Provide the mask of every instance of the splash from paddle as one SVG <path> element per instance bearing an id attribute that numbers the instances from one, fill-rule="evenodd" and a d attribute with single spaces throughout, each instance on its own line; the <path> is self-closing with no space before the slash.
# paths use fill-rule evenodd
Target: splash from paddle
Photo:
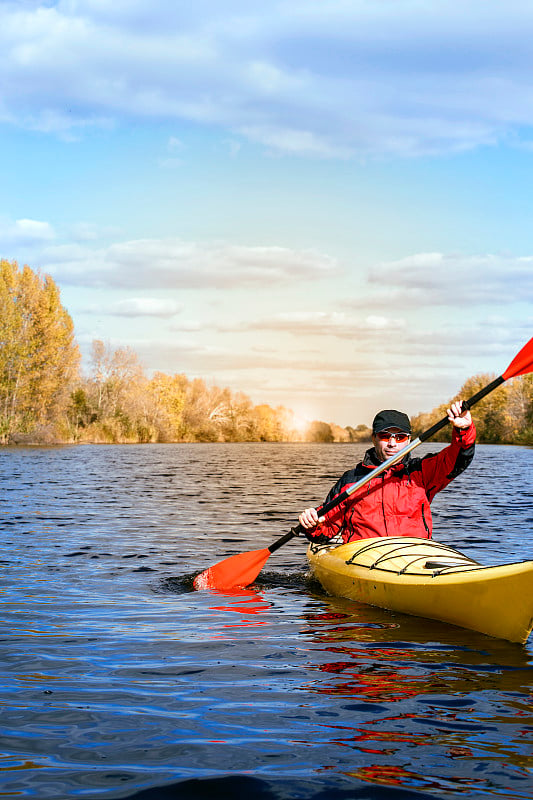
<path id="1" fill-rule="evenodd" d="M 246 586 L 253 582 L 272 553 L 296 536 L 306 532 L 301 525 L 297 525 L 267 548 L 252 551 L 231 556 L 210 567 L 196 577 L 193 584 L 195 589 L 214 589 L 222 591 Z M 343 492 L 331 502 L 317 509 L 321 517 L 335 508 L 361 487 L 394 464 L 419 445 L 430 438 L 449 423 L 447 416 L 426 430 L 396 454 L 382 463 L 366 476 Z M 519 352 L 501 375 L 464 402 L 465 408 L 470 408 L 502 384 L 508 379 L 533 372 L 533 336 Z"/>

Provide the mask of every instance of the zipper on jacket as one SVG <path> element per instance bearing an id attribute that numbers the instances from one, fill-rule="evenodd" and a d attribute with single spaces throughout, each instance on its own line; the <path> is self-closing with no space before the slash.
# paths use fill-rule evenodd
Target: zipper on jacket
<path id="1" fill-rule="evenodd" d="M 430 538 L 431 534 L 431 532 L 427 524 L 425 517 L 424 511 L 425 507 L 425 503 L 423 503 L 421 509 L 422 520 L 428 536 L 427 538 Z"/>
<path id="2" fill-rule="evenodd" d="M 382 494 L 381 499 L 382 511 L 383 519 L 384 523 L 385 535 L 388 535 L 387 528 L 387 522 L 385 513 L 384 500 L 384 488 L 385 474 L 383 473 L 381 477 L 382 481 Z"/>

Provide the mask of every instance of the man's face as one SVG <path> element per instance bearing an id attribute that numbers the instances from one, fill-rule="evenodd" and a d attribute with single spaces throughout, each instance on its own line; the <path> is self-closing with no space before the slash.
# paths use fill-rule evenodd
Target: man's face
<path id="1" fill-rule="evenodd" d="M 384 461 L 397 453 L 407 445 L 410 440 L 410 436 L 406 434 L 396 427 L 391 427 L 386 430 L 372 436 L 372 440 L 377 454 L 380 461 Z M 398 439 L 394 436 L 398 434 Z"/>

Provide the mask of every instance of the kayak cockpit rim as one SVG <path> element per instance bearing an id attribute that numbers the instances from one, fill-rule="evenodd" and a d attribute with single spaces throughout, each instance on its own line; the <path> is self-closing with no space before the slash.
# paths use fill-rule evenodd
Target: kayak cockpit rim
<path id="1" fill-rule="evenodd" d="M 373 550 L 379 548 L 385 543 L 394 543 L 386 537 L 373 538 L 366 546 L 360 547 L 349 559 L 344 562 L 347 566 L 356 566 L 370 571 L 374 570 L 396 575 L 409 574 L 409 570 L 413 568 L 417 563 L 425 560 L 425 564 L 419 564 L 419 568 L 428 570 L 428 577 L 437 577 L 459 572 L 463 573 L 475 571 L 485 568 L 482 564 L 447 545 L 430 539 L 418 539 L 415 543 L 412 539 L 402 542 L 399 537 L 391 537 L 396 545 L 385 553 L 381 553 L 372 563 L 364 563 L 360 560 L 361 556 L 368 555 Z M 327 543 L 311 543 L 310 548 L 313 553 L 324 551 L 332 552 L 346 544 L 338 541 Z M 442 556 L 439 554 L 430 556 L 426 553 L 409 552 L 425 543 L 431 544 L 432 549 L 442 550 Z M 402 568 L 388 568 L 384 563 L 399 557 L 409 560 Z M 490 565 L 491 566 L 506 566 L 506 564 Z M 514 563 L 526 563 L 526 560 Z"/>

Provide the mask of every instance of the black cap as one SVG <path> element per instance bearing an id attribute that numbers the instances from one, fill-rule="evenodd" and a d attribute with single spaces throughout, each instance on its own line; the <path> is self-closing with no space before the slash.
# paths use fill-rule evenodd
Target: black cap
<path id="1" fill-rule="evenodd" d="M 382 410 L 374 417 L 372 428 L 373 433 L 377 433 L 395 427 L 406 433 L 411 434 L 411 427 L 409 418 L 405 413 L 394 410 Z"/>

